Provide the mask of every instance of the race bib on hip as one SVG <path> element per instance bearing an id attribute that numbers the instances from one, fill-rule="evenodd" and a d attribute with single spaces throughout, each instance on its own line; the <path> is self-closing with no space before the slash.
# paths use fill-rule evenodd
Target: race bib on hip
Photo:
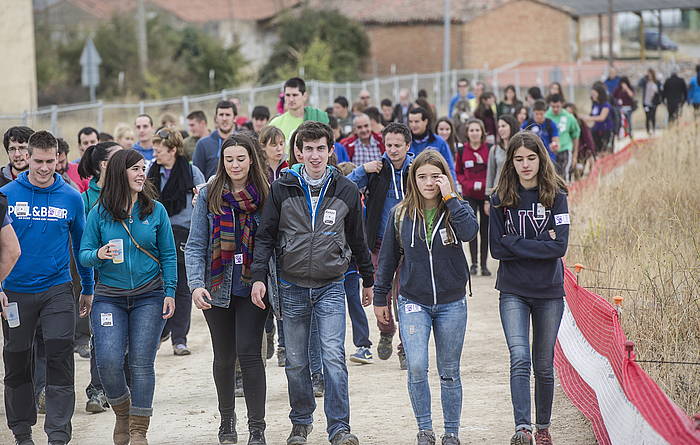
<path id="1" fill-rule="evenodd" d="M 405 305 L 405 313 L 409 313 L 418 312 L 422 310 L 420 306 L 416 304 L 410 303 Z"/>
<path id="2" fill-rule="evenodd" d="M 100 316 L 101 321 L 101 325 L 107 327 L 112 327 L 113 325 L 113 314 L 111 313 L 101 313 Z"/>

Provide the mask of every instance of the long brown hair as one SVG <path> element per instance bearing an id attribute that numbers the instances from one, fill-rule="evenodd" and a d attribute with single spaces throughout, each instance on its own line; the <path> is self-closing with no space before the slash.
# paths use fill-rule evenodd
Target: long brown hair
<path id="1" fill-rule="evenodd" d="M 424 218 L 422 199 L 417 183 L 416 177 L 418 168 L 427 165 L 432 165 L 440 169 L 442 173 L 448 177 L 452 190 L 456 192 L 457 188 L 451 174 L 447 162 L 439 152 L 433 149 L 424 149 L 412 162 L 409 171 L 405 198 L 397 205 L 397 212 L 403 215 L 407 214 L 412 219 L 415 211 Z M 440 198 L 438 206 L 438 212 L 447 211 L 444 201 Z"/>
<path id="2" fill-rule="evenodd" d="M 245 148 L 250 159 L 250 166 L 247 181 L 255 186 L 261 198 L 258 208 L 262 207 L 269 193 L 269 185 L 266 172 L 267 165 L 263 165 L 263 160 L 260 154 L 261 149 L 258 141 L 243 133 L 238 133 L 230 136 L 222 143 L 216 174 L 208 186 L 208 207 L 210 212 L 220 215 L 223 214 L 222 206 L 223 202 L 223 195 L 225 191 L 230 191 L 232 187 L 230 179 L 224 165 L 224 150 L 229 147 L 236 146 L 241 146 Z"/>
<path id="3" fill-rule="evenodd" d="M 132 202 L 127 170 L 144 158 L 140 153 L 132 149 L 123 149 L 116 152 L 110 159 L 106 169 L 104 185 L 100 194 L 99 201 L 104 210 L 110 214 L 115 221 L 123 221 L 127 219 L 134 203 Z M 145 180 L 143 190 L 136 196 L 139 204 L 139 218 L 143 219 L 152 213 L 155 206 L 155 200 L 158 195 L 151 181 Z"/>
<path id="4" fill-rule="evenodd" d="M 567 192 L 567 187 L 563 179 L 556 173 L 555 168 L 544 145 L 539 137 L 531 131 L 524 130 L 517 133 L 510 138 L 507 149 L 506 160 L 495 192 L 498 196 L 500 201 L 499 207 L 518 207 L 520 196 L 518 191 L 520 182 L 513 160 L 515 153 L 519 148 L 523 147 L 537 154 L 539 159 L 539 166 L 537 174 L 537 183 L 540 201 L 545 207 L 552 208 L 557 192 Z"/>

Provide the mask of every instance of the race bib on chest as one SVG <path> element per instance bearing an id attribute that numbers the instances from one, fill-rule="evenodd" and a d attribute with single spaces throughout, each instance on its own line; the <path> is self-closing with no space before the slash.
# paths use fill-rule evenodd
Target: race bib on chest
<path id="1" fill-rule="evenodd" d="M 439 230 L 439 234 L 443 245 L 447 245 L 450 244 L 449 241 L 446 228 L 443 228 Z"/>
<path id="2" fill-rule="evenodd" d="M 336 220 L 336 210 L 332 209 L 326 209 L 324 213 L 323 220 L 323 222 L 327 225 L 331 225 L 335 224 Z"/>
<path id="3" fill-rule="evenodd" d="M 474 161 L 472 160 L 466 160 L 464 164 L 465 168 L 473 168 L 474 166 Z"/>
<path id="4" fill-rule="evenodd" d="M 570 223 L 570 217 L 568 213 L 564 214 L 560 214 L 554 215 L 555 223 L 555 225 L 569 225 Z"/>
<path id="5" fill-rule="evenodd" d="M 536 218 L 544 218 L 546 215 L 546 209 L 544 205 L 540 203 L 537 203 L 536 210 Z"/>

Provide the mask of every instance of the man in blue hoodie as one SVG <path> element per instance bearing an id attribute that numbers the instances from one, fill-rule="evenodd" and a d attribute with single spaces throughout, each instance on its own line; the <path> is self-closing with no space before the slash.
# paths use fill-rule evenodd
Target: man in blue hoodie
<path id="1" fill-rule="evenodd" d="M 3 320 L 4 347 L 3 356 L 5 366 L 4 399 L 8 425 L 19 445 L 32 445 L 31 428 L 36 422 L 37 415 L 32 378 L 32 344 L 37 323 L 41 323 L 47 356 L 46 414 L 44 427 L 51 445 L 67 444 L 71 438 L 71 419 L 75 405 L 73 348 L 75 303 L 72 292 L 70 269 L 70 247 L 78 257 L 85 220 L 82 199 L 77 191 L 71 187 L 55 172 L 58 153 L 58 142 L 50 132 L 40 131 L 33 134 L 28 141 L 29 171 L 21 174 L 18 178 L 0 189 L 7 197 L 13 227 L 18 237 L 22 252 L 18 262 L 3 284 L 8 299 L 1 303 L 17 302 L 21 324 L 13 329 Z M 81 316 L 87 316 L 91 304 L 94 284 L 92 270 L 78 265 L 82 287 L 79 303 Z"/>
<path id="2" fill-rule="evenodd" d="M 139 114 L 135 120 L 135 126 L 139 141 L 135 144 L 134 144 L 132 148 L 142 154 L 147 162 L 148 164 L 153 158 L 153 146 L 152 141 L 154 130 L 153 121 L 150 115 L 146 114 Z"/>
<path id="3" fill-rule="evenodd" d="M 405 124 L 397 123 L 389 123 L 382 132 L 382 136 L 385 146 L 385 152 L 380 160 L 368 162 L 356 168 L 348 177 L 357 185 L 360 190 L 365 190 L 365 235 L 375 269 L 378 267 L 378 257 L 386 227 L 392 209 L 404 199 L 409 167 L 415 156 L 408 151 L 411 144 L 411 132 Z M 387 360 L 393 352 L 392 341 L 396 331 L 396 326 L 392 316 L 388 324 L 377 322 L 380 333 L 380 340 L 377 348 L 377 352 L 380 359 Z M 398 294 L 398 277 L 396 277 L 391 292 L 387 295 L 389 306 Z M 401 369 L 406 369 L 405 355 L 401 344 L 398 345 L 398 352 Z M 358 349 L 357 354 L 363 352 Z"/>
<path id="4" fill-rule="evenodd" d="M 216 129 L 208 136 L 201 138 L 196 144 L 195 150 L 192 158 L 192 162 L 204 175 L 207 180 L 216 174 L 222 145 L 224 140 L 230 136 L 236 129 L 236 125 L 235 121 L 238 111 L 236 106 L 233 102 L 226 100 L 218 102 L 215 111 L 215 121 Z"/>
<path id="5" fill-rule="evenodd" d="M 412 135 L 412 140 L 409 151 L 417 156 L 421 152 L 427 148 L 433 149 L 439 152 L 445 159 L 449 165 L 452 176 L 456 180 L 456 176 L 453 157 L 447 143 L 439 136 L 433 133 L 431 129 L 431 113 L 427 110 L 421 107 L 415 107 L 410 110 L 408 119 L 409 125 Z"/>

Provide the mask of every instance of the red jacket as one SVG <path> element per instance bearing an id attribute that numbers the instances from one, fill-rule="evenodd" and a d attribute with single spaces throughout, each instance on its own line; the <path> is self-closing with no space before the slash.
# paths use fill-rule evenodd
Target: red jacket
<path id="1" fill-rule="evenodd" d="M 455 167 L 457 178 L 462 187 L 462 195 L 466 198 L 470 198 L 480 200 L 486 199 L 486 185 L 487 167 L 489 152 L 489 147 L 485 142 L 476 150 L 472 149 L 469 143 L 465 143 L 464 148 L 458 152 Z"/>
<path id="2" fill-rule="evenodd" d="M 353 135 L 341 140 L 340 142 L 346 149 L 349 159 L 352 160 L 354 156 L 355 147 L 358 139 L 357 135 Z M 370 137 L 375 139 L 378 143 L 378 147 L 381 153 L 384 154 L 385 150 L 381 134 L 372 132 Z"/>

